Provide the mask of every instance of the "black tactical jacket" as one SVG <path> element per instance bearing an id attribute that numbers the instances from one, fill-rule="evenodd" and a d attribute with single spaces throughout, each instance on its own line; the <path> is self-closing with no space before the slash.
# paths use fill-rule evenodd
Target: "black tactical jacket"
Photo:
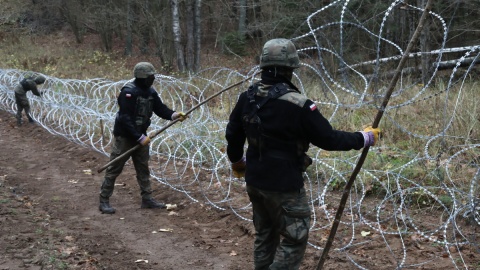
<path id="1" fill-rule="evenodd" d="M 343 151 L 355 149 L 361 149 L 364 145 L 364 136 L 359 132 L 349 132 L 334 130 L 328 121 L 321 114 L 314 103 L 298 92 L 290 92 L 278 98 L 269 100 L 257 113 L 262 123 L 262 129 L 270 139 L 266 148 L 261 151 L 256 146 L 248 145 L 246 156 L 246 172 L 245 179 L 247 184 L 261 189 L 275 191 L 290 191 L 299 189 L 304 186 L 301 166 L 299 166 L 299 155 L 292 150 L 292 144 L 304 145 L 301 151 L 306 152 L 310 143 L 325 150 L 339 150 Z M 231 162 L 239 161 L 244 153 L 244 146 L 247 137 L 242 119 L 249 114 L 253 107 L 249 103 L 246 91 L 241 94 L 236 105 L 231 113 L 226 129 L 227 149 L 227 154 Z M 261 85 L 255 99 L 259 103 L 268 91 L 268 86 Z"/>
<path id="2" fill-rule="evenodd" d="M 120 107 L 116 117 L 113 134 L 116 136 L 120 136 L 136 140 L 140 138 L 142 134 L 146 135 L 147 130 L 151 123 L 150 119 L 153 113 L 164 119 L 171 120 L 171 117 L 174 111 L 168 108 L 161 100 L 154 88 L 142 89 L 136 86 L 133 82 L 129 82 L 122 88 L 117 100 Z"/>
<path id="3" fill-rule="evenodd" d="M 15 88 L 15 94 L 26 97 L 26 93 L 31 90 L 33 94 L 37 96 L 41 96 L 43 93 L 38 90 L 37 85 L 34 80 L 33 78 L 24 78 L 24 79 L 20 81 L 19 85 Z"/>

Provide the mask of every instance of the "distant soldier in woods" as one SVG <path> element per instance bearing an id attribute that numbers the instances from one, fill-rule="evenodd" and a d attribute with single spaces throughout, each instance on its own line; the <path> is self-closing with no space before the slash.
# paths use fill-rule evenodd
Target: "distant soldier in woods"
<path id="1" fill-rule="evenodd" d="M 227 153 L 233 173 L 237 177 L 245 177 L 247 192 L 253 207 L 253 222 L 256 233 L 254 245 L 254 266 L 256 270 L 265 269 L 298 269 L 304 256 L 308 240 L 311 210 L 308 197 L 304 188 L 303 173 L 312 161 L 306 154 L 311 144 L 326 150 L 358 150 L 364 147 L 374 145 L 378 138 L 379 129 L 368 128 L 359 132 L 350 132 L 335 130 L 319 111 L 315 103 L 303 95 L 291 81 L 295 69 L 299 68 L 299 58 L 294 44 L 288 39 L 274 39 L 265 43 L 260 59 L 261 81 L 250 86 L 248 90 L 241 94 L 236 105 L 231 113 L 226 129 Z M 244 157 L 244 144 L 248 139 L 248 149 Z"/>
<path id="2" fill-rule="evenodd" d="M 25 110 L 25 113 L 28 119 L 29 123 L 34 123 L 33 119 L 30 115 L 30 104 L 27 95 L 27 91 L 32 91 L 33 94 L 37 96 L 42 96 L 44 92 L 40 92 L 37 87 L 45 82 L 46 78 L 41 75 L 34 77 L 29 77 L 22 79 L 18 85 L 14 88 L 15 95 L 15 99 L 17 107 L 16 120 L 17 118 L 17 125 L 22 125 L 22 111 Z"/>
<path id="3" fill-rule="evenodd" d="M 149 158 L 149 147 L 150 139 L 147 134 L 147 130 L 151 123 L 151 119 L 153 113 L 164 119 L 171 120 L 179 119 L 181 121 L 185 120 L 186 116 L 184 112 L 176 112 L 168 108 L 161 100 L 157 92 L 152 86 L 155 79 L 156 70 L 152 64 L 147 62 L 140 62 L 135 65 L 134 70 L 134 81 L 128 83 L 122 88 L 117 100 L 119 106 L 119 110 L 116 116 L 113 133 L 114 137 L 110 160 L 115 159 L 138 144 L 143 145 L 106 169 L 104 180 L 101 186 L 99 210 L 103 213 L 110 214 L 114 214 L 116 210 L 109 205 L 109 199 L 113 193 L 115 181 L 122 171 L 127 160 L 131 157 L 135 168 L 137 181 L 140 187 L 142 200 L 141 203 L 141 208 L 166 208 L 165 204 L 158 202 L 152 198 L 152 191 L 150 181 L 150 173 L 148 164 Z"/>

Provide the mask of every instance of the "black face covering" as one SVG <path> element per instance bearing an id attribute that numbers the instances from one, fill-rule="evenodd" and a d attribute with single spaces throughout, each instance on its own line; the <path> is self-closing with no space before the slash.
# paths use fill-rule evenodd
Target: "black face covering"
<path id="1" fill-rule="evenodd" d="M 143 89 L 148 89 L 152 86 L 156 76 L 152 75 L 146 78 L 136 78 L 135 81 L 136 85 Z"/>
<path id="2" fill-rule="evenodd" d="M 298 91 L 298 88 L 291 83 L 291 80 L 293 76 L 293 69 L 284 68 L 278 67 L 266 67 L 268 68 L 264 68 L 261 75 L 261 79 L 262 83 L 266 84 L 273 85 L 277 83 L 287 83 L 289 86 Z"/>

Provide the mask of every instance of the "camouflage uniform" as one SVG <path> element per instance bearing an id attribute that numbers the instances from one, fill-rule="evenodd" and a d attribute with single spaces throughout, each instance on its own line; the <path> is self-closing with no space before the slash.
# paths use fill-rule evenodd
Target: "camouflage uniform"
<path id="1" fill-rule="evenodd" d="M 256 270 L 267 269 L 298 269 L 304 255 L 308 238 L 310 223 L 310 209 L 304 188 L 289 192 L 279 192 L 262 190 L 249 185 L 247 190 L 253 209 L 253 222 L 256 229 L 256 238 L 254 244 L 254 262 Z M 283 236 L 282 244 L 279 243 L 280 235 Z"/>
<path id="2" fill-rule="evenodd" d="M 135 168 L 137 181 L 141 190 L 142 204 L 141 208 L 164 208 L 165 204 L 156 202 L 152 197 L 152 191 L 149 177 L 150 173 L 148 164 L 149 158 L 149 144 L 143 145 L 142 142 L 146 139 L 150 140 L 147 135 L 147 130 L 151 123 L 150 119 L 154 113 L 163 119 L 172 120 L 174 116 L 175 112 L 167 107 L 161 100 L 156 91 L 152 86 L 155 78 L 154 75 L 156 72 L 152 64 L 145 62 L 140 62 L 135 66 L 134 71 L 135 80 L 126 84 L 122 89 L 117 99 L 119 110 L 116 116 L 113 133 L 115 138 L 111 153 L 110 161 L 116 158 L 137 145 L 142 143 L 142 146 L 107 168 L 100 192 L 100 203 L 99 210 L 103 213 L 111 214 L 115 213 L 115 209 L 110 206 L 109 199 L 113 193 L 115 181 L 122 171 L 125 163 L 131 157 Z"/>
<path id="3" fill-rule="evenodd" d="M 227 148 L 227 155 L 232 164 L 232 171 L 239 173 L 242 166 L 237 165 L 243 160 L 247 160 L 243 166 L 248 195 L 252 204 L 253 212 L 253 221 L 256 233 L 254 248 L 254 259 L 255 269 L 279 269 L 290 270 L 299 268 L 307 246 L 310 223 L 310 210 L 309 201 L 304 188 L 303 173 L 311 160 L 306 154 L 311 144 L 326 150 L 342 150 L 361 149 L 365 143 L 364 133 L 334 130 L 328 121 L 321 115 L 314 102 L 302 95 L 291 81 L 294 69 L 299 67 L 299 59 L 295 47 L 291 41 L 284 39 L 275 39 L 267 42 L 262 53 L 260 67 L 262 68 L 261 81 L 252 85 L 248 90 L 240 94 L 238 101 L 230 115 L 226 130 Z M 248 146 L 244 159 L 244 146 L 248 139 Z"/>
<path id="4" fill-rule="evenodd" d="M 149 145 L 138 148 L 130 156 L 126 156 L 122 159 L 108 167 L 106 171 L 104 180 L 101 186 L 100 199 L 101 202 L 108 202 L 113 193 L 115 181 L 116 179 L 121 173 L 127 160 L 131 157 L 135 168 L 137 181 L 141 191 L 141 195 L 143 199 L 151 199 L 152 190 L 149 178 L 149 169 L 148 165 L 149 157 Z M 137 142 L 120 136 L 116 136 L 114 142 L 110 157 L 111 161 L 137 145 Z"/>
<path id="5" fill-rule="evenodd" d="M 37 85 L 44 83 L 46 77 L 39 76 L 35 78 L 30 77 L 24 79 L 14 88 L 15 95 L 15 99 L 17 107 L 16 120 L 17 118 L 17 124 L 20 125 L 22 124 L 22 111 L 24 110 L 29 122 L 32 123 L 34 122 L 30 115 L 30 106 L 27 94 L 28 91 L 32 91 L 33 95 L 40 96 L 44 93 L 38 90 Z"/>

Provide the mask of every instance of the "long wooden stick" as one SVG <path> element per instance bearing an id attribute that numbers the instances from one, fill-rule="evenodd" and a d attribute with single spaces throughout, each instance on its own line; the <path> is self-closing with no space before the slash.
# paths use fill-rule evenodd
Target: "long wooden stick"
<path id="1" fill-rule="evenodd" d="M 369 150 L 369 145 L 363 149 L 363 150 L 359 159 L 344 189 L 339 206 L 336 213 L 334 222 L 333 222 L 327 242 L 319 261 L 316 269 L 321 270 L 327 258 L 330 249 L 333 243 L 335 235 L 337 230 L 352 186 L 365 160 Z M 420 19 L 417 27 L 396 69 L 395 74 L 390 83 L 380 109 L 379 109 L 372 125 L 373 128 L 377 128 L 385 109 L 396 85 L 409 54 L 417 40 L 423 28 L 426 19 L 432 5 L 433 0 L 428 0 L 428 1 Z"/>
<path id="2" fill-rule="evenodd" d="M 258 74 L 258 72 L 257 72 L 252 75 L 244 79 L 225 88 L 211 96 L 207 98 L 186 112 L 185 113 L 186 116 L 190 114 L 192 112 L 212 99 L 218 96 L 228 90 L 243 83 L 248 80 L 252 78 Z M 134 151 L 143 146 L 139 144 L 136 145 L 119 156 L 98 169 L 97 172 L 99 173 L 106 169 L 108 167 L 117 162 L 121 159 L 128 155 L 129 155 Z M 170 122 L 166 125 L 152 134 L 153 135 L 149 135 L 150 139 L 155 137 L 167 129 L 174 124 L 180 121 L 181 120 L 177 119 Z"/>

